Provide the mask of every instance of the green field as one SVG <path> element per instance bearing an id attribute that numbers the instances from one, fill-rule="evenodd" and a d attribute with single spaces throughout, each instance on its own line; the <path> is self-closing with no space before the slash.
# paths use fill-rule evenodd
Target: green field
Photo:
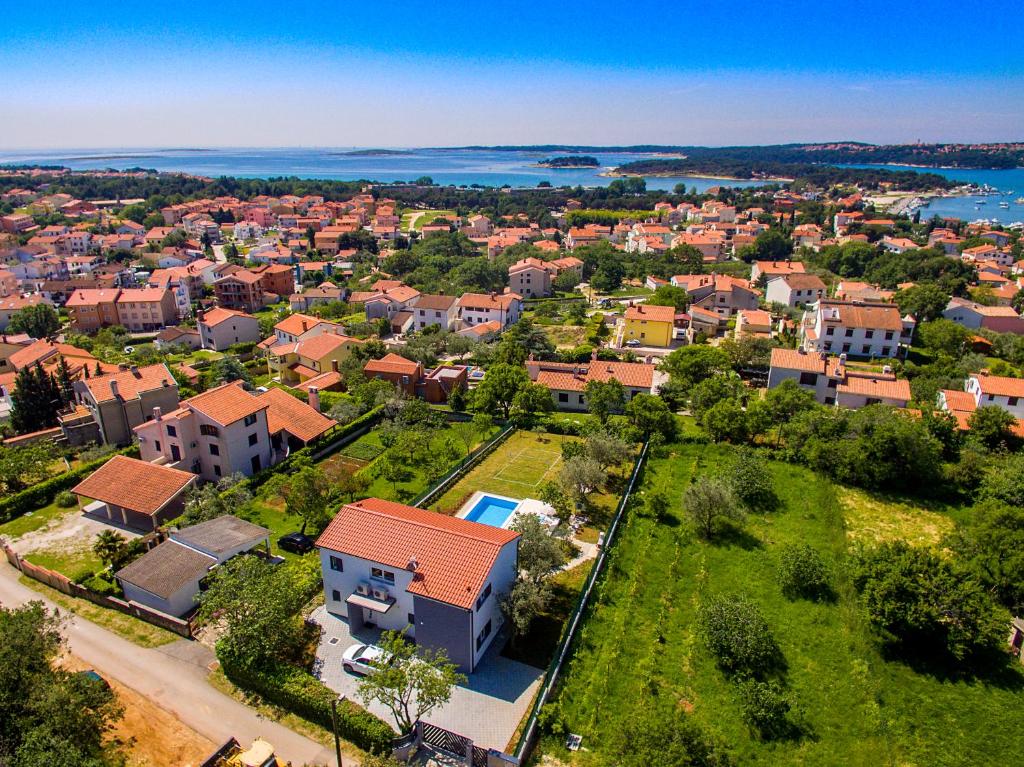
<path id="1" fill-rule="evenodd" d="M 439 216 L 455 216 L 455 211 L 451 210 L 428 210 L 424 211 L 416 210 L 407 210 L 401 215 L 400 229 L 406 232 L 413 230 L 419 230 L 424 224 L 429 223 Z"/>
<path id="2" fill-rule="evenodd" d="M 463 479 L 442 496 L 431 508 L 446 513 L 455 513 L 472 493 L 478 490 L 519 499 L 529 497 L 536 498 L 543 483 L 556 477 L 562 462 L 561 453 L 561 442 L 577 438 L 550 434 L 540 434 L 524 431 L 517 431 L 488 456 Z"/>
<path id="3" fill-rule="evenodd" d="M 749 517 L 743 531 L 713 544 L 695 538 L 682 514 L 681 493 L 694 475 L 714 469 L 727 456 L 725 447 L 674 444 L 668 456 L 651 460 L 640 491 L 661 488 L 672 500 L 671 518 L 660 523 L 630 511 L 566 669 L 552 709 L 567 731 L 581 734 L 589 756 L 566 751 L 562 736 L 544 736 L 537 761 L 549 756 L 567 763 L 606 764 L 601 745 L 620 731 L 625 716 L 653 703 L 655 696 L 687 712 L 729 748 L 737 765 L 1003 765 L 1024 747 L 1021 708 L 1024 703 L 1024 676 L 1018 666 L 987 679 L 935 670 L 923 672 L 885 656 L 868 627 L 846 569 L 849 541 L 844 514 L 851 513 L 862 523 L 868 512 L 840 499 L 832 483 L 798 466 L 772 462 L 771 470 L 782 505 L 778 512 Z M 703 594 L 741 592 L 760 605 L 788 664 L 784 680 L 797 701 L 805 735 L 768 743 L 755 739 L 744 724 L 734 684 L 722 674 L 694 630 L 695 610 Z M 780 546 L 803 541 L 818 549 L 832 568 L 837 601 L 830 603 L 791 601 L 782 596 L 774 571 Z M 926 537 L 937 523 L 933 516 L 914 520 L 915 508 L 902 504 L 900 529 Z M 884 501 L 873 499 L 883 509 L 871 508 L 870 515 L 884 516 Z"/>

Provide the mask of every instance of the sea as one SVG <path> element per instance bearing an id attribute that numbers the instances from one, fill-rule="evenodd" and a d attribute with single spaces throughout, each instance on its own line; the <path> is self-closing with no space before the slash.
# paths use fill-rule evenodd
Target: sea
<path id="1" fill-rule="evenodd" d="M 568 154 L 559 151 L 456 148 L 427 148 L 371 150 L 357 147 L 330 148 L 142 148 L 124 149 L 0 150 L 0 164 L 57 164 L 77 170 L 138 167 L 183 172 L 212 177 L 231 176 L 246 178 L 293 177 L 387 182 L 412 181 L 426 175 L 440 185 L 532 188 L 545 181 L 554 186 L 605 186 L 615 179 L 600 174 L 625 162 L 667 155 L 617 152 L 586 152 L 599 160 L 599 167 L 557 169 L 538 167 L 538 163 L 548 157 Z M 923 169 L 906 166 L 854 166 L 931 171 L 961 182 L 990 186 L 1002 194 L 932 199 L 921 211 L 921 217 L 950 216 L 969 221 L 983 219 L 1006 224 L 1024 220 L 1024 205 L 1013 201 L 1024 194 L 1024 168 L 1004 170 Z M 701 192 L 719 185 L 754 187 L 758 182 L 685 176 L 645 178 L 649 189 L 673 190 L 678 183 Z M 1010 208 L 999 207 L 1004 200 Z"/>

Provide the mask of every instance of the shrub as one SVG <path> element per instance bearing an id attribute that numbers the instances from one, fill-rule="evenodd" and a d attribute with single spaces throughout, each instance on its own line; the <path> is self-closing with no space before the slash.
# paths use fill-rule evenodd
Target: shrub
<path id="1" fill-rule="evenodd" d="M 783 547 L 780 554 L 778 577 L 783 593 L 790 598 L 801 597 L 812 599 L 825 599 L 831 597 L 831 590 L 828 571 L 825 564 L 817 550 L 806 544 L 790 544 Z"/>
<path id="2" fill-rule="evenodd" d="M 259 694 L 268 701 L 327 729 L 332 730 L 331 701 L 337 699 L 337 694 L 306 671 L 287 665 L 265 665 L 258 668 L 247 668 L 221 658 L 222 668 L 228 679 L 238 686 Z M 351 700 L 344 700 L 337 704 L 337 726 L 339 736 L 374 754 L 389 754 L 395 732 L 388 724 Z"/>
<path id="3" fill-rule="evenodd" d="M 780 652 L 771 630 L 757 606 L 743 596 L 726 594 L 710 596 L 698 608 L 698 630 L 709 650 L 715 657 L 720 667 L 729 672 L 745 676 L 759 676 L 776 667 L 780 659 Z"/>
<path id="4" fill-rule="evenodd" d="M 69 508 L 74 507 L 77 503 L 77 496 L 73 493 L 69 491 L 62 491 L 57 494 L 55 501 L 56 505 L 61 508 Z"/>
<path id="5" fill-rule="evenodd" d="M 747 680 L 739 685 L 739 693 L 744 720 L 762 740 L 771 740 L 786 736 L 793 727 L 788 718 L 791 707 L 791 701 L 778 683 L 773 681 L 764 682 L 753 680 Z"/>
<path id="6" fill-rule="evenodd" d="M 753 511 L 772 511 L 778 507 L 779 500 L 775 492 L 773 479 L 768 462 L 753 450 L 746 448 L 738 450 L 730 468 L 728 480 L 735 496 L 744 506 Z"/>

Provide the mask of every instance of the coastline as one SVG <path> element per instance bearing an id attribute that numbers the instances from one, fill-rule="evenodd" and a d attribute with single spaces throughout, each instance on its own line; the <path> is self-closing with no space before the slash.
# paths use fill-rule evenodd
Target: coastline
<path id="1" fill-rule="evenodd" d="M 746 178 L 709 174 L 696 172 L 681 174 L 676 172 L 636 173 L 630 173 L 622 172 L 615 168 L 611 168 L 596 174 L 601 177 L 616 178 L 686 178 L 748 182 L 779 183 L 792 183 L 795 179 L 779 177 Z"/>

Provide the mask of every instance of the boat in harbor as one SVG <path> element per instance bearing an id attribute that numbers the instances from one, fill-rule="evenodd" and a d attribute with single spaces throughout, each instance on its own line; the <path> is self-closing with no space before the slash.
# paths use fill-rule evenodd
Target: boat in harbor
<path id="1" fill-rule="evenodd" d="M 1024 204 L 1024 197 L 1020 197 L 1015 200 L 1016 205 L 1017 204 Z"/>

